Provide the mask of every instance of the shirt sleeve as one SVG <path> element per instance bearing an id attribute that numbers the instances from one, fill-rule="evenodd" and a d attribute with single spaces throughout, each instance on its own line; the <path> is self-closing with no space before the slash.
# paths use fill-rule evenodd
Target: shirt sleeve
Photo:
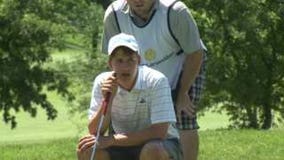
<path id="1" fill-rule="evenodd" d="M 104 27 L 102 39 L 102 44 L 101 48 L 102 52 L 107 54 L 108 43 L 110 38 L 115 35 L 119 33 L 120 33 L 119 28 L 118 28 L 116 20 L 114 11 L 111 4 L 109 6 L 105 12 L 104 19 Z"/>
<path id="2" fill-rule="evenodd" d="M 202 47 L 201 45 L 199 31 L 196 22 L 187 6 L 183 3 L 182 2 L 178 2 L 171 8 L 170 15 L 170 26 L 173 33 L 177 39 L 180 44 L 181 48 L 183 49 L 186 54 L 190 54 L 196 51 L 201 49 Z"/>
<path id="3" fill-rule="evenodd" d="M 150 96 L 152 98 L 151 105 L 151 123 L 153 124 L 167 122 L 173 123 L 177 121 L 176 120 L 175 113 L 171 96 L 171 92 L 169 84 L 167 78 L 163 76 L 164 77 L 160 79 L 155 83 Z"/>
<path id="4" fill-rule="evenodd" d="M 88 118 L 91 119 L 94 114 L 95 113 L 97 112 L 102 102 L 103 96 L 102 98 L 101 87 L 102 82 L 103 78 L 101 73 L 99 76 L 97 76 L 93 83 L 93 85 L 90 104 L 88 115 Z"/>

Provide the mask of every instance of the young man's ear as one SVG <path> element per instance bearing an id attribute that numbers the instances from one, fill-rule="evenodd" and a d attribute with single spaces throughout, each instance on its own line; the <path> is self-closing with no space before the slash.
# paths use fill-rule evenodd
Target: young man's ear
<path id="1" fill-rule="evenodd" d="M 142 63 L 141 62 L 141 56 L 137 53 L 138 64 Z"/>

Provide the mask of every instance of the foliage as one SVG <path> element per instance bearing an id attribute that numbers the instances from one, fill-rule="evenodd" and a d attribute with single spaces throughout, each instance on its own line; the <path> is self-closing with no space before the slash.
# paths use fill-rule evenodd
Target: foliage
<path id="1" fill-rule="evenodd" d="M 44 65 L 51 60 L 50 55 L 51 50 L 56 48 L 62 50 L 65 46 L 64 40 L 67 33 L 75 33 L 86 27 L 83 22 L 88 21 L 88 5 L 85 1 L 61 0 L 63 1 L 47 0 L 38 1 L 36 0 L 0 0 L 0 66 L 1 70 L 0 87 L 0 110 L 3 114 L 3 118 L 6 123 L 10 122 L 13 129 L 16 125 L 16 118 L 11 111 L 12 109 L 16 112 L 21 111 L 28 112 L 32 116 L 36 116 L 36 113 L 38 105 L 45 109 L 49 119 L 54 119 L 57 113 L 53 106 L 46 97 L 46 95 L 43 90 L 45 86 L 49 90 L 55 90 L 60 94 L 68 97 L 68 101 L 74 98 L 66 88 L 70 85 L 65 74 L 53 68 Z"/>
<path id="2" fill-rule="evenodd" d="M 106 56 L 100 53 L 96 52 L 96 53 L 89 51 L 90 52 L 85 52 L 84 54 L 76 56 L 75 61 L 72 61 L 68 63 L 60 61 L 55 65 L 67 74 L 71 81 L 71 85 L 70 87 L 73 94 L 76 95 L 75 100 L 71 103 L 69 104 L 70 112 L 73 113 L 81 113 L 85 120 L 86 118 L 86 110 L 88 109 L 91 95 L 92 83 L 95 77 L 101 72 L 107 70 L 106 65 Z"/>
<path id="3" fill-rule="evenodd" d="M 248 127 L 269 129 L 273 123 L 273 115 L 281 114 L 279 121 L 284 118 L 284 44 L 284 22 L 283 1 L 251 0 L 252 1 L 238 0 L 233 1 L 201 0 L 194 0 L 190 1 L 185 1 L 187 5 L 194 9 L 193 13 L 196 19 L 200 29 L 202 38 L 209 49 L 209 58 L 207 70 L 207 84 L 203 103 L 207 106 L 221 106 L 221 109 L 225 109 L 230 116 L 233 127 Z"/>
<path id="4" fill-rule="evenodd" d="M 69 105 L 71 113 L 83 113 L 84 119 L 86 118 L 86 111 L 89 106 L 90 97 L 91 95 L 92 83 L 97 74 L 103 71 L 107 70 L 106 60 L 107 56 L 101 53 L 99 48 L 101 39 L 102 27 L 104 10 L 101 6 L 90 2 L 88 8 L 87 19 L 82 21 L 84 27 L 80 28 L 80 33 L 74 33 L 69 39 L 66 43 L 68 44 L 68 48 L 74 51 L 79 53 L 73 60 L 69 61 L 57 61 L 56 66 L 63 72 L 67 74 L 70 79 L 71 84 L 70 88 L 72 93 L 76 94 L 75 100 L 71 103 Z"/>
<path id="5" fill-rule="evenodd" d="M 92 0 L 90 1 L 96 2 L 101 5 L 102 5 L 104 9 L 107 9 L 108 5 L 113 1 L 115 0 Z"/>

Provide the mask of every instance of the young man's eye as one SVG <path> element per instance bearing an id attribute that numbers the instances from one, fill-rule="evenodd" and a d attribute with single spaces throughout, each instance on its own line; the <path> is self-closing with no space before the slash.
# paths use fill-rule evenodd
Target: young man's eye
<path id="1" fill-rule="evenodd" d="M 136 59 L 132 58 L 127 61 L 129 62 L 134 62 L 135 60 Z"/>

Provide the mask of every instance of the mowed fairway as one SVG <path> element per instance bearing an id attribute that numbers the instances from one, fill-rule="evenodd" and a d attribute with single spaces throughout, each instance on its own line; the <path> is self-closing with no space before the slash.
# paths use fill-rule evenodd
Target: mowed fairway
<path id="1" fill-rule="evenodd" d="M 58 116 L 55 120 L 51 121 L 47 121 L 47 117 L 45 113 L 42 109 L 39 110 L 36 118 L 32 118 L 26 113 L 18 113 L 17 116 L 18 125 L 16 129 L 11 130 L 9 126 L 1 122 L 0 127 L 0 160 L 37 160 L 41 159 L 50 160 L 64 160 L 75 159 L 75 150 L 77 142 L 80 136 L 84 133 L 86 133 L 86 125 L 87 119 L 80 120 L 79 116 L 71 115 L 68 111 L 68 107 L 66 102 L 61 98 L 57 96 L 53 93 L 50 93 L 49 96 L 54 104 L 58 111 Z"/>
<path id="2" fill-rule="evenodd" d="M 275 129 L 268 131 L 244 130 L 209 130 L 200 132 L 200 146 L 199 159 L 202 160 L 283 160 L 284 154 L 284 132 L 283 128 L 281 129 Z"/>
<path id="3" fill-rule="evenodd" d="M 55 106 L 58 111 L 58 117 L 54 120 L 47 120 L 47 116 L 44 110 L 39 107 L 37 115 L 34 119 L 27 113 L 20 112 L 16 114 L 17 118 L 18 125 L 17 125 L 16 129 L 11 130 L 9 125 L 4 124 L 4 122 L 0 123 L 0 144 L 19 143 L 23 143 L 21 142 L 30 143 L 48 141 L 53 139 L 57 139 L 69 137 L 74 137 L 78 132 L 76 123 L 82 122 L 78 120 L 80 119 L 76 119 L 68 113 L 68 108 L 67 103 L 64 103 L 64 99 L 55 95 L 55 93 L 50 93 L 49 96 L 51 100 L 55 105 Z"/>

